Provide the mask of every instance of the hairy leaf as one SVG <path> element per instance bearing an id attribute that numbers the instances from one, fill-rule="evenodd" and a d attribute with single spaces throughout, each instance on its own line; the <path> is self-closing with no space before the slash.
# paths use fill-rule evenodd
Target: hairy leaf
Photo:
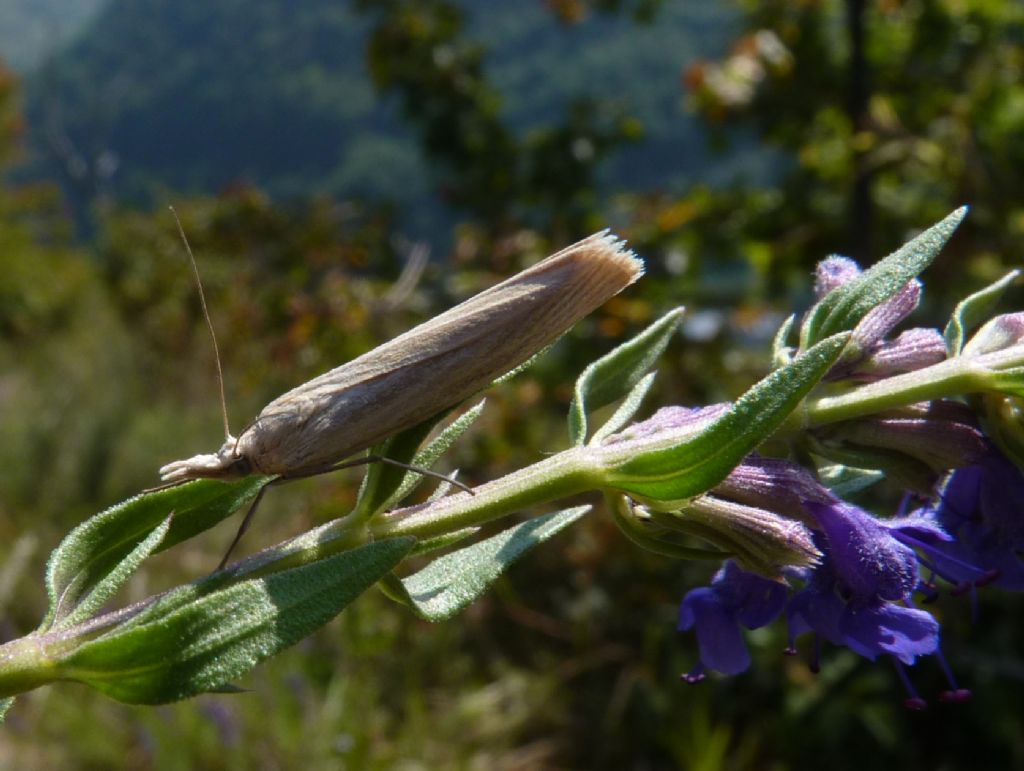
<path id="1" fill-rule="evenodd" d="M 805 350 L 820 341 L 836 333 L 853 329 L 868 312 L 894 295 L 928 266 L 946 243 L 966 215 L 968 207 L 961 207 L 858 276 L 836 288 L 818 302 L 810 311 L 801 328 L 801 349 Z"/>
<path id="2" fill-rule="evenodd" d="M 130 703 L 164 703 L 211 691 L 221 691 L 260 662 L 304 638 L 338 614 L 346 606 L 395 567 L 410 550 L 414 539 L 404 538 L 381 541 L 265 577 L 243 581 L 211 593 L 147 623 L 120 627 L 96 640 L 85 643 L 57 664 L 60 678 L 83 682 L 118 700 Z"/>
<path id="3" fill-rule="evenodd" d="M 409 600 L 421 616 L 432 621 L 439 621 L 455 615 L 474 601 L 515 561 L 532 547 L 546 540 L 578 520 L 589 510 L 590 506 L 582 506 L 530 519 L 494 536 L 436 559 L 423 569 L 403 581 Z"/>
<path id="4" fill-rule="evenodd" d="M 78 605 L 82 597 L 90 592 L 126 559 L 173 510 L 174 516 L 166 534 L 154 551 L 162 551 L 215 525 L 252 500 L 269 478 L 252 477 L 235 483 L 228 483 L 212 480 L 199 480 L 133 497 L 90 518 L 70 532 L 51 555 L 47 567 L 46 584 L 49 601 L 48 613 L 40 628 L 43 632 Z"/>
<path id="5" fill-rule="evenodd" d="M 626 397 L 647 373 L 667 346 L 678 325 L 684 309 L 678 308 L 669 312 L 638 335 L 589 365 L 578 378 L 569 414 L 569 431 L 571 444 L 579 447 L 586 442 L 588 429 L 587 422 L 588 413 Z"/>

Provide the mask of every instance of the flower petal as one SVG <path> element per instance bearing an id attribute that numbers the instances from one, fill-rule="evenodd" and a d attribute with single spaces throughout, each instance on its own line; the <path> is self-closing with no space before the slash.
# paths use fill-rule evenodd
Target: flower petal
<path id="1" fill-rule="evenodd" d="M 781 615 L 787 598 L 787 589 L 783 584 L 743 570 L 730 559 L 716 576 L 712 584 L 724 607 L 732 611 L 737 621 L 748 628 L 755 629 L 769 624 Z"/>
<path id="2" fill-rule="evenodd" d="M 878 608 L 859 608 L 849 607 L 840 619 L 839 628 L 848 646 L 857 653 L 872 660 L 879 654 L 892 654 L 905 664 L 912 664 L 917 656 L 932 654 L 937 650 L 939 639 L 939 626 L 937 621 L 925 611 L 885 603 Z"/>
<path id="3" fill-rule="evenodd" d="M 845 503 L 823 504 L 808 502 L 807 507 L 819 522 L 828 540 L 828 551 L 835 574 L 841 585 L 859 605 L 873 604 L 877 600 L 901 600 L 911 594 L 918 584 L 917 560 L 913 550 L 896 540 L 883 524 L 861 509 Z"/>
<path id="4" fill-rule="evenodd" d="M 739 625 L 732 614 L 724 606 L 711 588 L 701 588 L 689 592 L 683 602 L 680 614 L 680 629 L 688 629 L 695 624 L 701 663 L 706 667 L 729 675 L 738 674 L 750 666 L 750 657 Z"/>

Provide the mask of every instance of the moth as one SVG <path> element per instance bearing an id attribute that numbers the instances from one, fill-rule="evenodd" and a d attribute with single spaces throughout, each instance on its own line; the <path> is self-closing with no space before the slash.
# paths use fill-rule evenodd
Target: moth
<path id="1" fill-rule="evenodd" d="M 165 465 L 159 471 L 164 482 L 177 483 L 200 478 L 234 479 L 252 474 L 275 475 L 281 480 L 316 475 L 341 467 L 347 459 L 462 402 L 552 343 L 576 322 L 638 279 L 643 274 L 643 263 L 615 237 L 605 230 L 578 242 L 363 355 L 290 390 L 269 403 L 237 438 L 228 433 L 222 447 L 215 453 L 197 455 Z"/>

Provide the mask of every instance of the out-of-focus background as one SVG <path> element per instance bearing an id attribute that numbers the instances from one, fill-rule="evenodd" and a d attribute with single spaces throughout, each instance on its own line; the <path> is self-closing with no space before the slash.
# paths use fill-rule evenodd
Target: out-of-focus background
<path id="1" fill-rule="evenodd" d="M 223 354 L 232 424 L 236 431 L 269 400 L 590 232 L 610 226 L 648 260 L 646 279 L 580 325 L 534 368 L 491 392 L 485 416 L 447 461 L 472 483 L 491 479 L 566 446 L 565 411 L 576 375 L 590 361 L 677 303 L 689 306 L 683 334 L 666 356 L 651 404 L 704 404 L 736 397 L 765 371 L 769 339 L 784 316 L 807 305 L 813 263 L 833 251 L 871 262 L 964 202 L 972 215 L 928 274 L 919 324 L 942 324 L 957 298 L 1020 263 L 1024 219 L 1024 5 L 1002 0 L 793 0 L 673 3 L 656 0 L 304 0 L 0 0 L 0 629 L 5 640 L 29 632 L 41 619 L 44 559 L 68 529 L 91 514 L 155 483 L 161 463 L 217 447 L 222 439 L 213 358 L 184 250 L 166 206 L 174 204 L 198 258 Z M 677 679 L 696 659 L 695 639 L 675 631 L 677 605 L 686 589 L 706 582 L 714 568 L 637 552 L 599 512 L 525 559 L 484 599 L 455 621 L 429 626 L 372 592 L 307 641 L 261 667 L 242 684 L 251 691 L 156 708 L 125 707 L 74 684 L 47 688 L 19 699 L 0 735 L 0 768 L 267 769 L 574 768 L 584 769 L 1010 768 L 1024 765 L 1021 602 L 996 590 L 939 601 L 946 655 L 974 702 L 909 714 L 892 666 L 826 648 L 822 673 L 812 676 L 803 657 L 784 657 L 781 627 L 750 634 L 754 665 L 747 674 L 686 686 Z M 275 489 L 243 546 L 257 549 L 345 512 L 360 477 L 355 471 Z M 159 557 L 133 581 L 122 603 L 213 569 L 236 525 L 232 523 Z M 945 687 L 938 664 L 928 658 L 911 671 L 929 697 Z"/>

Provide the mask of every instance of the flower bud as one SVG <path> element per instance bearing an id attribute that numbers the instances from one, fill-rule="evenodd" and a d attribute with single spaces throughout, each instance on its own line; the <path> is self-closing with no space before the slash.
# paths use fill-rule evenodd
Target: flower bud
<path id="1" fill-rule="evenodd" d="M 837 255 L 832 255 L 818 263 L 815 270 L 815 282 L 814 291 L 817 300 L 821 300 L 828 294 L 835 289 L 856 277 L 861 273 L 861 269 L 855 261 L 849 258 Z"/>
<path id="2" fill-rule="evenodd" d="M 798 465 L 789 461 L 752 455 L 748 457 L 731 472 L 728 477 L 710 492 L 717 497 L 769 510 L 793 519 L 804 521 L 809 519 L 805 504 L 809 501 L 824 503 L 832 500 L 832 495 L 810 472 Z"/>
<path id="3" fill-rule="evenodd" d="M 979 329 L 963 348 L 962 355 L 969 358 L 1006 349 L 1024 342 L 1024 312 L 1018 312 L 994 317 Z"/>
<path id="4" fill-rule="evenodd" d="M 878 303 L 864 314 L 854 328 L 849 342 L 841 359 L 831 368 L 826 377 L 827 381 L 848 380 L 870 382 L 938 363 L 946 358 L 945 340 L 936 330 L 918 329 L 905 332 L 894 340 L 885 339 L 919 304 L 922 291 L 921 283 L 915 279 L 908 282 L 886 300 Z M 820 305 L 828 295 L 863 275 L 857 263 L 848 258 L 833 256 L 818 264 L 815 289 Z"/>
<path id="5" fill-rule="evenodd" d="M 731 406 L 729 402 L 698 408 L 691 408 L 677 405 L 662 407 L 650 418 L 633 424 L 606 439 L 604 444 L 611 444 L 648 439 L 660 433 L 672 431 L 683 433 L 690 428 L 695 433 L 712 421 L 727 412 Z"/>
<path id="6" fill-rule="evenodd" d="M 988 452 L 990 447 L 970 410 L 959 402 L 939 401 L 880 414 L 876 417 L 840 422 L 815 430 L 815 436 L 822 447 L 849 451 L 862 451 L 866 456 L 874 452 L 882 464 L 881 469 L 906 473 L 907 465 L 901 459 L 911 459 L 924 465 L 935 474 L 974 463 Z M 929 480 L 924 480 L 926 490 L 930 487 Z M 889 468 L 887 462 L 891 459 L 893 467 Z"/>
<path id="7" fill-rule="evenodd" d="M 851 343 L 866 353 L 870 351 L 886 337 L 891 331 L 917 308 L 921 295 L 921 283 L 915 279 L 905 285 L 891 297 L 868 312 L 856 326 Z"/>
<path id="8" fill-rule="evenodd" d="M 862 361 L 858 363 L 852 376 L 861 381 L 871 381 L 916 370 L 942 362 L 948 356 L 944 337 L 934 328 L 914 328 L 903 332 L 893 340 L 880 343 Z"/>
<path id="9" fill-rule="evenodd" d="M 802 523 L 765 509 L 733 502 L 708 494 L 697 497 L 681 510 L 672 513 L 685 531 L 703 538 L 728 553 L 746 570 L 770 578 L 781 579 L 784 568 L 792 566 L 807 566 L 817 562 L 821 554 L 815 545 L 809 528 Z"/>

